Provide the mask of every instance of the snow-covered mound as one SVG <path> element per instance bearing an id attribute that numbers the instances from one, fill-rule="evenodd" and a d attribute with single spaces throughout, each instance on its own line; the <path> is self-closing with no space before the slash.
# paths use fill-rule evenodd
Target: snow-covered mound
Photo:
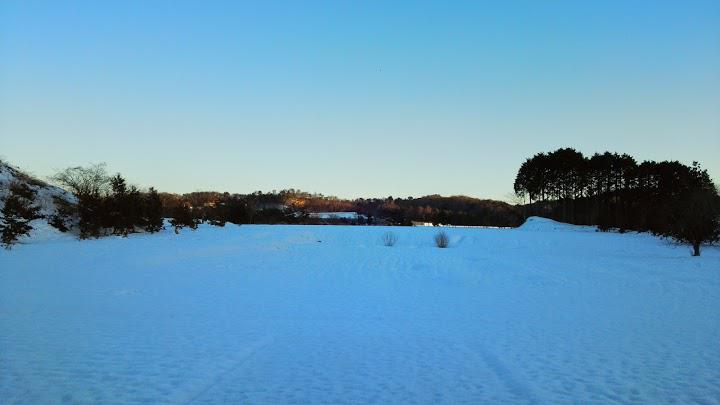
<path id="1" fill-rule="evenodd" d="M 597 227 L 593 226 L 582 226 L 569 224 L 556 221 L 551 219 L 535 216 L 531 216 L 519 227 L 517 229 L 525 231 L 560 231 L 583 232 L 593 232 L 597 231 Z"/>
<path id="2" fill-rule="evenodd" d="M 44 216 L 50 216 L 56 212 L 56 206 L 54 201 L 54 197 L 58 197 L 71 202 L 75 202 L 75 197 L 70 193 L 60 188 L 45 182 L 25 173 L 19 169 L 7 163 L 0 162 L 0 209 L 4 204 L 4 199 L 8 194 L 10 185 L 15 182 L 22 183 L 27 185 L 36 192 L 36 203 L 40 208 L 40 214 Z"/>
<path id="3" fill-rule="evenodd" d="M 33 228 L 29 236 L 21 238 L 21 242 L 30 240 L 41 241 L 51 239 L 70 237 L 70 234 L 66 235 L 48 224 L 48 220 L 57 212 L 56 198 L 72 203 L 76 203 L 76 198 L 67 191 L 38 179 L 5 162 L 0 162 L 0 209 L 4 208 L 5 200 L 9 192 L 10 185 L 14 183 L 20 183 L 25 184 L 36 192 L 35 205 L 40 208 L 39 214 L 43 217 L 30 222 L 30 224 Z"/>
<path id="4" fill-rule="evenodd" d="M 571 231 L 530 232 L 516 229 L 444 228 L 452 240 L 448 249 L 437 249 L 432 240 L 438 228 L 420 227 L 284 226 L 227 226 L 222 228 L 203 225 L 196 232 L 141 234 L 84 241 L 70 240 L 35 242 L 0 252 L 0 397 L 3 403 L 240 403 L 244 404 L 323 403 L 551 403 L 717 403 L 720 393 L 720 248 L 705 248 L 702 257 L 692 258 L 687 246 L 672 245 L 650 235 Z M 381 238 L 387 231 L 397 234 L 395 247 L 384 246 Z"/>

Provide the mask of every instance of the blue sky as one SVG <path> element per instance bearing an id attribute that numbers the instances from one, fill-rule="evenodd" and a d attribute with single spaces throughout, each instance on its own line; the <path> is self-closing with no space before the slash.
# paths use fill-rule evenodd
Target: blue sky
<path id="1" fill-rule="evenodd" d="M 629 153 L 639 159 L 700 161 L 717 181 L 720 175 L 720 1 L 628 1 L 368 2 L 57 2 L 13 1 L 0 3 L 0 156 L 42 177 L 64 167 L 102 161 L 138 185 L 176 192 L 214 189 L 235 192 L 295 188 L 341 196 L 417 196 L 434 193 L 506 199 L 516 172 L 523 159 L 536 153 L 570 145 L 587 154 L 607 150 Z"/>

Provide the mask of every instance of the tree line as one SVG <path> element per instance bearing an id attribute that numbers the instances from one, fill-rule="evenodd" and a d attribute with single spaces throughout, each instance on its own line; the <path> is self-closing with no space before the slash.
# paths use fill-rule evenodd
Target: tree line
<path id="1" fill-rule="evenodd" d="M 692 244 L 699 256 L 701 243 L 719 240 L 720 197 L 707 172 L 696 163 L 688 166 L 676 161 L 646 161 L 639 163 L 630 155 L 606 152 L 588 157 L 572 148 L 563 148 L 549 153 L 538 153 L 521 164 L 514 183 L 514 192 L 528 203 L 516 205 L 462 196 L 443 197 L 438 195 L 398 198 L 343 199 L 292 189 L 264 193 L 236 194 L 208 191 L 183 194 L 159 193 L 152 187 L 145 191 L 127 183 L 121 174 L 109 175 L 103 164 L 68 168 L 51 177 L 53 181 L 74 194 L 76 201 L 54 197 L 55 212 L 48 217 L 48 223 L 64 232 L 76 227 L 81 239 L 113 235 L 125 236 L 134 232 L 156 232 L 162 229 L 166 217 L 176 232 L 185 227 L 195 229 L 201 223 L 223 226 L 228 222 L 236 224 L 314 224 L 328 221 L 309 214 L 316 212 L 358 212 L 358 218 L 340 219 L 332 223 L 395 225 L 409 225 L 414 221 L 442 224 L 513 227 L 521 224 L 527 216 L 536 215 L 576 224 L 598 225 L 600 229 L 648 231 Z M 41 216 L 34 202 L 36 192 L 25 184 L 11 184 L 3 209 L 0 225 L 3 245 L 8 246 L 20 236 L 29 232 L 29 222 Z"/>
<path id="2" fill-rule="evenodd" d="M 385 199 L 360 199 L 356 200 L 357 211 L 371 217 L 382 218 L 390 225 L 411 225 L 412 221 L 426 222 L 438 225 L 443 224 L 452 225 L 512 227 L 519 226 L 523 221 L 522 213 L 514 206 L 505 202 L 461 196 L 444 197 L 439 195 L 430 195 L 417 198 L 412 197 L 398 198 L 389 197 Z"/>
<path id="3" fill-rule="evenodd" d="M 317 224 L 328 223 L 328 219 L 320 219 L 310 214 L 320 212 L 356 212 L 359 217 L 352 219 L 333 219 L 330 223 L 338 223 L 368 225 L 411 225 L 413 221 L 428 222 L 436 224 L 503 226 L 511 227 L 520 225 L 523 220 L 522 213 L 517 207 L 503 202 L 460 196 L 443 197 L 438 195 L 420 197 L 395 198 L 391 196 L 386 198 L 360 198 L 352 200 L 289 189 L 264 193 L 259 191 L 249 194 L 234 194 L 214 192 L 196 192 L 179 195 L 167 193 L 160 193 L 166 216 L 171 217 L 178 210 L 189 210 L 198 222 L 207 222 L 221 224 L 228 222 L 239 224 Z"/>
<path id="4" fill-rule="evenodd" d="M 179 194 L 158 192 L 153 188 L 143 192 L 133 185 L 129 185 L 121 174 L 109 175 L 103 163 L 82 167 L 70 167 L 52 176 L 50 180 L 74 194 L 76 201 L 70 202 L 62 198 L 54 198 L 55 211 L 46 220 L 61 232 L 76 231 L 81 239 L 115 235 L 125 236 L 134 232 L 156 232 L 163 228 L 164 219 L 168 219 L 171 227 L 177 232 L 184 228 L 196 229 L 201 222 L 224 227 L 225 223 L 242 224 L 338 224 L 361 225 L 411 225 L 413 221 L 459 225 L 519 226 L 523 219 L 521 213 L 517 208 L 507 203 L 461 196 L 444 197 L 433 195 L 417 198 L 371 198 L 345 199 L 293 189 L 267 192 L 258 191 L 248 194 L 233 194 L 225 192 L 207 191 Z M 358 213 L 353 217 L 326 218 L 311 214 L 321 212 L 351 212 Z M 26 207 L 32 206 L 34 196 L 19 197 Z M 28 214 L 22 221 L 27 224 L 35 218 Z"/>
<path id="5" fill-rule="evenodd" d="M 648 231 L 657 235 L 668 236 L 692 244 L 695 255 L 700 255 L 700 244 L 719 240 L 720 199 L 717 188 L 706 171 L 696 162 L 689 166 L 676 161 L 644 161 L 640 163 L 630 155 L 607 152 L 595 154 L 588 158 L 574 148 L 562 148 L 548 153 L 539 153 L 525 160 L 518 170 L 514 184 L 515 193 L 528 202 L 523 208 L 524 215 L 539 215 L 574 224 L 598 225 L 603 231 L 612 228 L 620 230 Z"/>
<path id="6" fill-rule="evenodd" d="M 78 202 L 73 205 L 56 201 L 60 206 L 55 217 L 51 220 L 51 224 L 61 230 L 67 230 L 69 221 L 75 216 L 78 221 L 79 235 L 81 239 L 94 238 L 111 234 L 125 236 L 131 233 L 142 231 L 152 233 L 160 231 L 163 226 L 163 207 L 158 192 L 152 187 L 142 193 L 136 186 L 128 184 L 121 174 L 108 175 L 104 165 L 99 164 L 86 167 L 72 167 L 58 173 L 52 178 L 74 194 Z"/>

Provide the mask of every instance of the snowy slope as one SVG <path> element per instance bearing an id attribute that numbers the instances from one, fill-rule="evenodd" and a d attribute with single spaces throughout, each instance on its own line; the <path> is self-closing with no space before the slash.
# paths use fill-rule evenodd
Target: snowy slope
<path id="1" fill-rule="evenodd" d="M 31 176 L 23 172 L 18 168 L 0 161 L 0 210 L 4 205 L 4 201 L 9 192 L 10 185 L 16 182 L 25 184 L 36 192 L 35 205 L 40 208 L 39 213 L 43 218 L 35 220 L 30 223 L 33 228 L 29 237 L 21 237 L 20 242 L 26 242 L 31 240 L 38 241 L 71 237 L 71 234 L 64 234 L 56 229 L 48 225 L 47 221 L 50 216 L 56 213 L 57 209 L 56 205 L 54 201 L 54 197 L 58 197 L 73 203 L 77 200 L 72 194 L 58 187 L 49 184 Z"/>
<path id="2" fill-rule="evenodd" d="M 432 236 L 438 229 L 323 226 L 201 226 L 198 231 L 83 241 L 65 240 L 34 242 L 0 253 L 0 397 L 7 403 L 349 403 L 718 403 L 720 392 L 720 249 L 707 247 L 700 258 L 692 258 L 687 247 L 673 245 L 648 235 L 601 233 L 536 220 L 533 229 L 445 229 L 451 236 L 450 249 L 433 248 Z M 399 237 L 395 247 L 383 247 L 379 237 L 389 230 Z"/>

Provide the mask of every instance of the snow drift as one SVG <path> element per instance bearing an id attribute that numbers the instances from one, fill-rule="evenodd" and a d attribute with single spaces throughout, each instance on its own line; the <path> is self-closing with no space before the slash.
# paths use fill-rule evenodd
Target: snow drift
<path id="1" fill-rule="evenodd" d="M 555 221 L 551 219 L 541 217 L 531 216 L 517 229 L 525 231 L 544 231 L 542 232 L 555 231 L 590 232 L 594 232 L 598 230 L 596 226 L 579 226 Z"/>

